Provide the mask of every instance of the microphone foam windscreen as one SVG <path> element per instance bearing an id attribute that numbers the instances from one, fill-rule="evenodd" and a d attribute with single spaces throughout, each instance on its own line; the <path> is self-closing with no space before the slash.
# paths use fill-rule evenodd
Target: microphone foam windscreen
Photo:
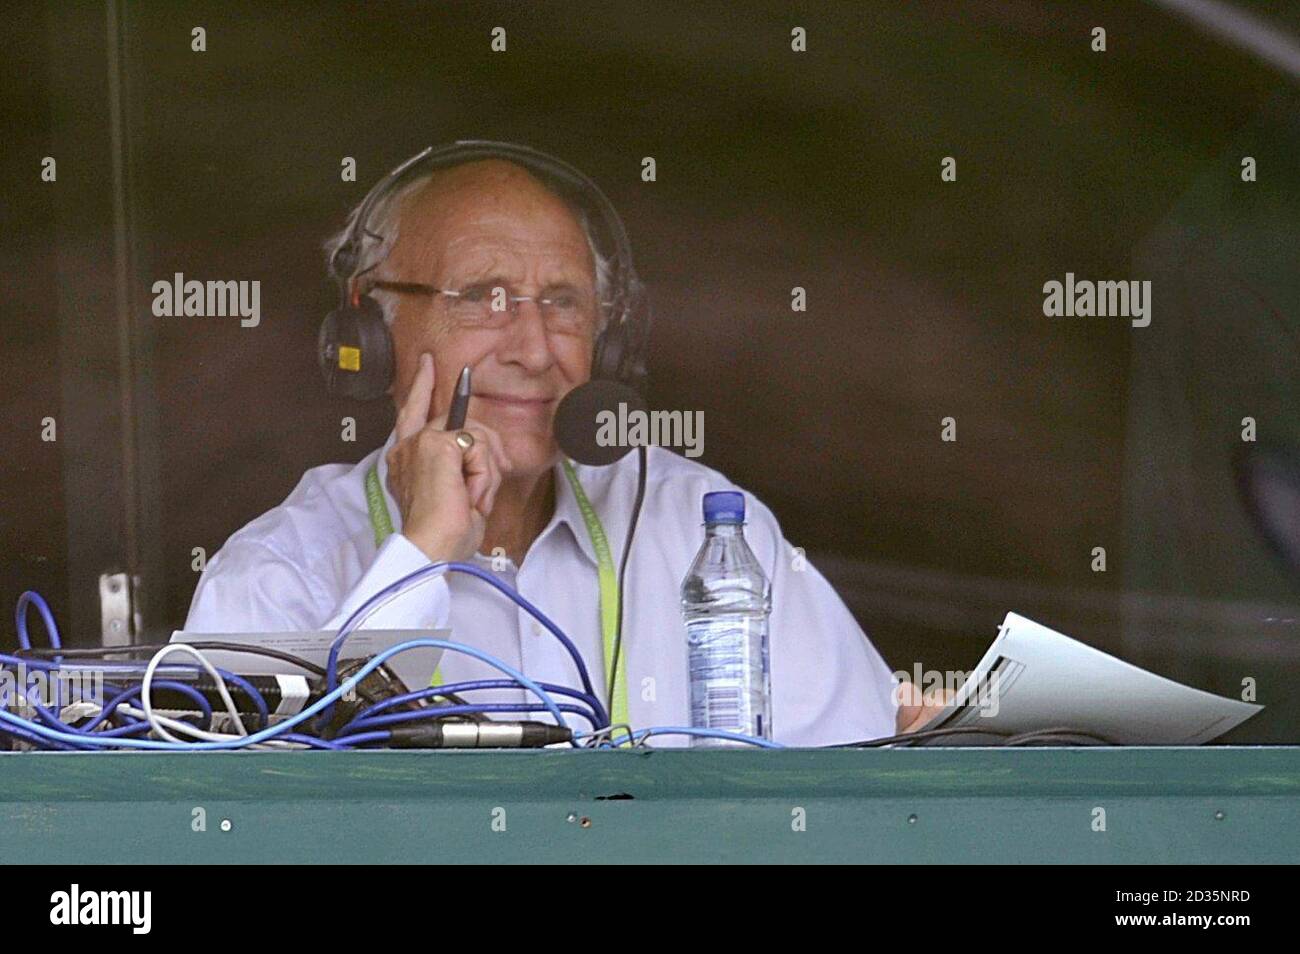
<path id="1" fill-rule="evenodd" d="M 607 466 L 623 458 L 632 446 L 619 440 L 623 428 L 609 426 L 611 422 L 626 421 L 629 412 L 646 413 L 645 402 L 638 392 L 629 386 L 610 380 L 593 380 L 574 388 L 561 402 L 555 414 L 554 431 L 558 444 L 564 453 L 579 463 L 595 466 Z"/>

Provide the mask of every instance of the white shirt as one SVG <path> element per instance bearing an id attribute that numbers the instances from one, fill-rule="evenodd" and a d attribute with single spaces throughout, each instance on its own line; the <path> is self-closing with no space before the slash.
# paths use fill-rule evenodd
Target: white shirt
<path id="1" fill-rule="evenodd" d="M 194 632 L 243 632 L 335 629 L 376 591 L 431 562 L 401 531 L 400 511 L 387 489 L 386 451 L 396 438 L 391 433 L 387 443 L 355 465 L 333 464 L 309 469 L 285 502 L 238 530 L 209 562 L 196 587 L 185 629 Z M 747 492 L 745 537 L 772 584 L 770 635 L 773 739 L 784 744 L 810 747 L 893 735 L 896 710 L 891 671 L 823 576 L 790 548 L 770 510 Z M 657 447 L 649 447 L 646 491 L 625 578 L 622 665 L 626 665 L 629 719 L 635 728 L 689 725 L 687 651 L 679 588 L 703 539 L 701 505 L 704 492 L 742 489 L 706 466 Z M 540 681 L 582 688 L 574 663 L 556 638 L 492 586 L 465 573 L 448 573 L 395 599 L 367 620 L 366 628 L 450 628 L 452 640 L 474 645 Z M 497 574 L 545 613 L 577 644 L 599 699 L 606 697 L 596 555 L 571 487 L 558 463 L 555 470 L 555 513 L 518 566 L 499 556 Z M 575 471 L 604 528 L 617 570 L 636 492 L 638 455 L 631 453 L 609 468 L 575 465 Z M 375 463 L 395 532 L 377 549 L 366 502 L 365 476 Z M 445 652 L 440 665 L 444 683 L 507 677 L 484 663 L 461 653 Z M 473 701 L 536 702 L 525 689 L 474 692 Z M 690 744 L 684 737 L 654 736 L 649 743 L 667 746 Z M 591 729 L 581 716 L 565 713 L 575 732 Z M 491 570 L 493 559 L 479 554 L 473 562 Z M 546 712 L 519 716 L 553 722 Z"/>

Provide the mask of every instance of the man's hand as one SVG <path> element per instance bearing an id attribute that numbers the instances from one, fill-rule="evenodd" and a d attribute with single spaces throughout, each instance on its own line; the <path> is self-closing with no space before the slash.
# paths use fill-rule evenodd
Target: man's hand
<path id="1" fill-rule="evenodd" d="M 454 432 L 445 432 L 445 415 L 431 421 L 428 417 L 434 391 L 435 373 L 431 355 L 422 354 L 418 371 L 396 419 L 396 444 L 387 452 L 387 484 L 401 511 L 402 533 L 434 561 L 463 560 L 473 555 L 482 544 L 487 518 L 493 506 L 505 459 L 499 435 L 491 429 L 468 418 L 464 429 L 474 437 L 473 446 L 464 451 L 456 441 Z"/>
<path id="2" fill-rule="evenodd" d="M 931 690 L 923 696 L 919 687 L 911 681 L 904 681 L 896 687 L 895 692 L 899 703 L 896 722 L 896 734 L 904 734 L 919 731 L 939 713 L 955 695 L 956 691 L 952 689 Z"/>

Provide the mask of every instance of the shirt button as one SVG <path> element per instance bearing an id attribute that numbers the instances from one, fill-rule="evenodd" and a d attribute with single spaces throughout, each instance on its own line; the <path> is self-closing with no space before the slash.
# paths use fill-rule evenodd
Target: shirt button
<path id="1" fill-rule="evenodd" d="M 540 622 L 533 621 L 532 626 L 532 632 L 535 637 L 541 637 L 546 631 Z"/>

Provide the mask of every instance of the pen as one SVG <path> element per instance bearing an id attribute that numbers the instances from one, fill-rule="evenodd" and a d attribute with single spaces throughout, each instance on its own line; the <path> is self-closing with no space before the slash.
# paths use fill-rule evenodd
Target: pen
<path id="1" fill-rule="evenodd" d="M 469 366 L 465 366 L 460 374 L 447 419 L 446 430 L 451 431 L 457 431 L 464 427 L 467 415 L 471 389 L 470 370 Z"/>

